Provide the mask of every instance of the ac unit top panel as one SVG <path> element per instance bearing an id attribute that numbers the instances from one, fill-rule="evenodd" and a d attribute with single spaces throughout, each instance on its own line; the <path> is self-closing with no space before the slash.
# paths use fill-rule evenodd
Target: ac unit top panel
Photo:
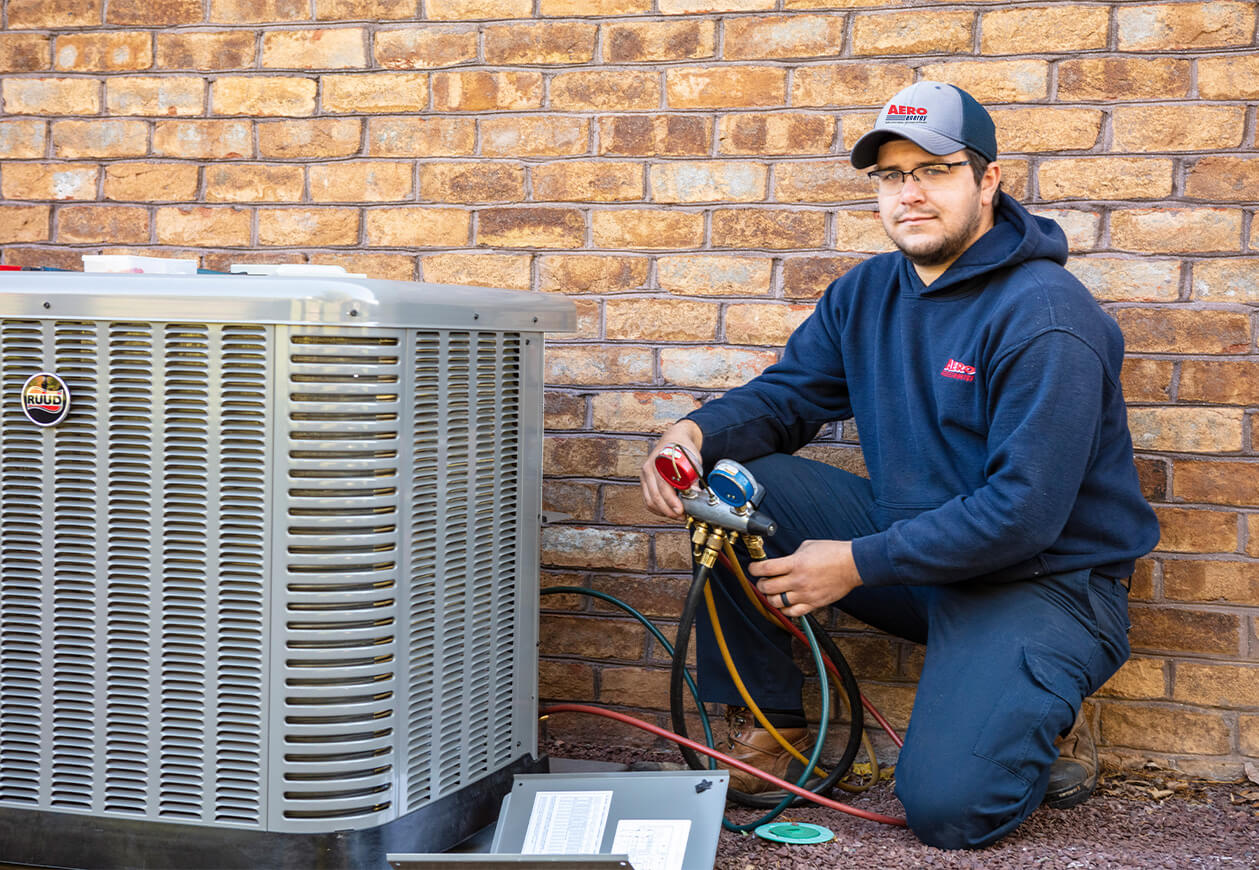
<path id="1" fill-rule="evenodd" d="M 290 277 L 231 275 L 192 275 L 55 272 L 9 272 L 0 279 L 0 311 L 11 317 L 49 318 L 72 316 L 81 319 L 160 319 L 166 321 L 237 322 L 367 327 L 372 326 L 435 329 L 475 329 L 485 331 L 568 332 L 576 330 L 576 307 L 570 300 L 545 294 L 471 286 L 335 277 Z"/>

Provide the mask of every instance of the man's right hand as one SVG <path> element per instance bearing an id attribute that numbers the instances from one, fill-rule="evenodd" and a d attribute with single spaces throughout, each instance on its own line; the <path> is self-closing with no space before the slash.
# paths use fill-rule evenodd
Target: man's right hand
<path id="1" fill-rule="evenodd" d="M 640 480 L 644 502 L 647 509 L 656 514 L 677 520 L 683 519 L 685 515 L 681 501 L 675 489 L 659 475 L 655 467 L 655 458 L 666 445 L 677 444 L 691 451 L 697 458 L 701 452 L 703 433 L 694 422 L 685 419 L 679 421 L 666 430 L 653 447 L 640 471 Z"/>

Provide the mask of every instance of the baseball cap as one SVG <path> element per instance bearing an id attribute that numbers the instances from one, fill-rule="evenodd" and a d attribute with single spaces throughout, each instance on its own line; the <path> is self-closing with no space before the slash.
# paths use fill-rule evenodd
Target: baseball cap
<path id="1" fill-rule="evenodd" d="M 933 81 L 920 81 L 898 92 L 883 108 L 873 129 L 858 140 L 852 151 L 851 162 L 854 167 L 862 168 L 876 164 L 879 147 L 887 140 L 897 138 L 909 139 L 932 155 L 946 154 L 966 148 L 974 149 L 992 162 L 997 156 L 995 126 L 987 110 L 967 93 L 954 85 Z"/>

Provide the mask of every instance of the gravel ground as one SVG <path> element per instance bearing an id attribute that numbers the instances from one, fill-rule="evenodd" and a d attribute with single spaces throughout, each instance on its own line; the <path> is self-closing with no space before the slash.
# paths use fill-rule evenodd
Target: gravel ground
<path id="1" fill-rule="evenodd" d="M 1039 809 L 1013 834 L 987 849 L 959 853 L 922 845 L 908 830 L 877 824 L 824 808 L 792 807 L 778 819 L 820 824 L 835 832 L 835 840 L 821 845 L 779 845 L 749 834 L 721 832 L 715 866 L 719 870 L 770 870 L 774 868 L 830 868 L 856 866 L 887 868 L 1040 868 L 1047 870 L 1074 868 L 1259 868 L 1259 787 L 1252 783 L 1216 783 L 1189 779 L 1167 770 L 1149 769 L 1141 772 L 1105 775 L 1093 798 L 1069 810 Z M 670 755 L 636 749 L 554 743 L 543 749 L 553 756 L 628 763 L 644 757 L 662 761 Z M 860 808 L 897 817 L 903 813 L 887 782 L 860 796 L 836 794 L 836 799 Z M 760 813 L 732 808 L 727 816 L 736 823 L 752 822 Z"/>

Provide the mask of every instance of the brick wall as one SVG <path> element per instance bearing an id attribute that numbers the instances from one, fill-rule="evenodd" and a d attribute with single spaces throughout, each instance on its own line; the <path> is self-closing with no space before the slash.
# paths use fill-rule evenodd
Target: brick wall
<path id="1" fill-rule="evenodd" d="M 1133 659 L 1092 705 L 1110 761 L 1170 760 L 1187 769 L 1232 775 L 1259 753 L 1259 458 L 1256 454 L 1259 157 L 1254 154 L 1259 72 L 1254 2 L 1022 2 L 890 0 L 6 0 L 0 43 L 0 252 L 5 263 L 78 267 L 81 253 L 124 251 L 198 257 L 209 268 L 246 260 L 335 262 L 380 277 L 491 285 L 568 294 L 579 307 L 579 332 L 550 344 L 544 580 L 612 591 L 668 625 L 678 608 L 689 563 L 684 533 L 643 513 L 633 482 L 653 431 L 765 366 L 832 276 L 887 246 L 865 184 L 843 157 L 889 95 L 919 77 L 956 81 L 993 108 L 1008 191 L 1068 230 L 1076 272 L 1124 327 L 1130 353 L 1125 379 L 1141 475 L 1165 529 L 1159 551 L 1141 563 L 1133 588 Z M 584 597 L 544 599 L 542 696 L 593 700 L 662 718 L 665 660 L 633 622 Z M 920 659 L 916 651 L 841 621 L 834 626 L 869 694 L 903 725 Z M 854 428 L 830 431 L 808 451 L 860 471 Z M 571 718 L 553 723 L 561 734 L 635 742 L 624 730 Z"/>

